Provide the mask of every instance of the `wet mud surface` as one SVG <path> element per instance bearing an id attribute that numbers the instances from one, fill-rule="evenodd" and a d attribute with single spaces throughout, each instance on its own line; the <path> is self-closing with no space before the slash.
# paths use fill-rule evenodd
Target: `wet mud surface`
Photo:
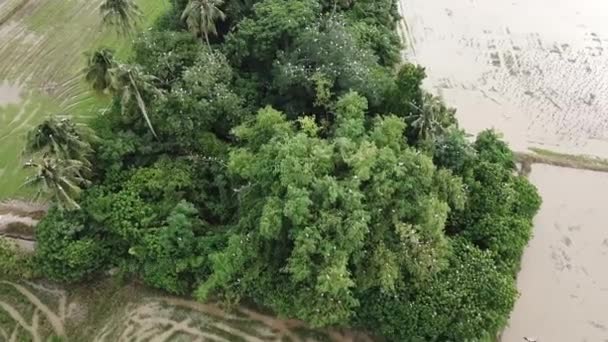
<path id="1" fill-rule="evenodd" d="M 487 0 L 401 0 L 401 11 L 407 23 L 408 48 L 404 53 L 404 57 L 427 67 L 427 88 L 444 96 L 448 103 L 457 107 L 459 120 L 464 128 L 474 133 L 493 126 L 503 132 L 513 148 L 523 150 L 530 146 L 541 147 L 567 153 L 608 156 L 608 22 L 605 15 L 608 11 L 608 2 L 603 0 L 539 0 L 517 1 Z"/>
<path id="2" fill-rule="evenodd" d="M 518 276 L 518 285 L 520 296 L 511 315 L 510 322 L 502 337 L 502 342 L 514 342 L 523 341 L 523 336 L 534 337 L 540 342 L 595 342 L 608 341 L 608 273 L 605 268 L 608 263 L 608 211 L 606 207 L 606 195 L 608 191 L 608 174 L 535 164 L 530 175 L 531 180 L 538 188 L 543 200 L 541 209 L 535 220 L 534 236 L 525 251 L 521 270 Z"/>

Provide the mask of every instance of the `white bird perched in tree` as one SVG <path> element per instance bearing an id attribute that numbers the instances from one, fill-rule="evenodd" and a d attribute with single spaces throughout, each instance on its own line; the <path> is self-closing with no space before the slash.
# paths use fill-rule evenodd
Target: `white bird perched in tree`
<path id="1" fill-rule="evenodd" d="M 527 337 L 523 337 L 523 339 L 527 342 L 537 342 L 537 339 L 535 338 Z"/>

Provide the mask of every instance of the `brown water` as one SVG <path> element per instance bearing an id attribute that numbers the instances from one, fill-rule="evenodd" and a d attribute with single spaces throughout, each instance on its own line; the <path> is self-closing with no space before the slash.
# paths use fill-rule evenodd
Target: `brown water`
<path id="1" fill-rule="evenodd" d="M 521 342 L 523 336 L 536 337 L 539 342 L 549 342 L 608 341 L 608 273 L 605 268 L 608 263 L 608 238 L 606 200 L 608 196 L 608 174 L 534 164 L 530 178 L 538 188 L 544 201 L 541 210 L 535 219 L 534 235 L 524 254 L 522 269 L 518 277 L 518 284 L 521 294 L 512 313 L 509 326 L 503 334 L 503 342 Z"/>
<path id="2" fill-rule="evenodd" d="M 464 128 L 473 133 L 492 127 L 498 128 L 515 149 L 524 150 L 531 146 L 542 147 L 568 153 L 580 153 L 608 157 L 608 50 L 608 19 L 608 0 L 593 0 L 401 0 L 401 11 L 407 23 L 409 47 L 403 54 L 406 58 L 427 67 L 427 88 L 443 95 L 449 104 L 457 107 L 459 119 Z"/>

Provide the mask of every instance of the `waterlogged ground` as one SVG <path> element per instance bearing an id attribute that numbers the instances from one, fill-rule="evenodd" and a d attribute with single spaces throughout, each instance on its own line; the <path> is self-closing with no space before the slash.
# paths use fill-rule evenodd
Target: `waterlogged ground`
<path id="1" fill-rule="evenodd" d="M 110 281 L 67 289 L 48 284 L 5 281 L 0 280 L 0 341 L 46 341 L 51 336 L 62 336 L 68 341 L 119 342 L 135 341 L 148 342 L 183 341 L 251 342 L 280 341 L 305 342 L 324 341 L 347 342 L 372 342 L 368 337 L 349 332 L 333 331 L 316 331 L 308 328 L 298 321 L 277 319 L 243 307 L 228 311 L 217 306 L 154 293 L 138 286 L 115 284 Z"/>
<path id="2" fill-rule="evenodd" d="M 535 219 L 534 236 L 524 254 L 522 269 L 518 277 L 518 285 L 521 295 L 512 314 L 509 326 L 503 334 L 503 342 L 522 342 L 522 336 L 536 337 L 539 342 L 599 342 L 608 341 L 608 274 L 605 269 L 608 264 L 608 240 L 606 198 L 608 191 L 608 174 L 540 165 L 534 165 L 530 176 L 533 183 L 538 187 L 543 200 L 542 209 Z"/>
<path id="3" fill-rule="evenodd" d="M 401 0 L 401 11 L 407 23 L 407 38 L 409 47 L 405 53 L 405 57 L 427 67 L 428 79 L 426 85 L 430 90 L 442 94 L 449 104 L 457 107 L 459 120 L 463 127 L 473 133 L 492 127 L 499 129 L 515 149 L 522 151 L 531 146 L 541 147 L 566 153 L 608 156 L 608 20 L 608 1 L 602 0 L 449 0 Z"/>
<path id="4" fill-rule="evenodd" d="M 0 199 L 16 195 L 25 176 L 21 168 L 23 161 L 21 153 L 25 133 L 50 114 L 67 114 L 74 115 L 83 120 L 97 114 L 99 109 L 104 107 L 107 100 L 92 96 L 83 80 L 81 72 L 85 62 L 84 52 L 102 46 L 109 46 L 116 49 L 120 56 L 128 55 L 128 39 L 119 38 L 113 31 L 102 28 L 98 8 L 102 0 L 0 0 Z M 167 0 L 137 0 L 146 17 L 143 27 L 150 24 L 168 5 Z"/>

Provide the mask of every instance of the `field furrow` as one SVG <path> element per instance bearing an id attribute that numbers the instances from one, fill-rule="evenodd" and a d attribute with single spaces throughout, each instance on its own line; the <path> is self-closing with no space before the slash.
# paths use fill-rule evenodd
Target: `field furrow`
<path id="1" fill-rule="evenodd" d="M 26 175 L 21 168 L 22 160 L 21 153 L 26 132 L 52 113 L 68 114 L 82 120 L 92 117 L 98 109 L 106 106 L 107 99 L 93 96 L 82 78 L 82 71 L 85 61 L 84 53 L 102 46 L 111 46 L 123 57 L 128 56 L 128 39 L 118 37 L 114 31 L 102 26 L 99 13 L 100 0 L 5 0 L 0 3 L 0 167 L 2 173 L 0 180 L 0 199 L 26 195 L 20 187 Z M 162 0 L 137 0 L 146 18 L 141 27 L 149 26 L 167 6 Z"/>

